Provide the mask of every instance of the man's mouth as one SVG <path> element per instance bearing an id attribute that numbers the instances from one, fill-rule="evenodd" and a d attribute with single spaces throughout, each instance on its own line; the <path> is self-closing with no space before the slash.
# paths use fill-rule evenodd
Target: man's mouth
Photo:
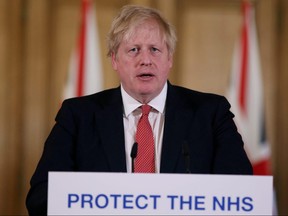
<path id="1" fill-rule="evenodd" d="M 150 73 L 144 73 L 137 76 L 143 78 L 153 77 L 154 75 Z"/>

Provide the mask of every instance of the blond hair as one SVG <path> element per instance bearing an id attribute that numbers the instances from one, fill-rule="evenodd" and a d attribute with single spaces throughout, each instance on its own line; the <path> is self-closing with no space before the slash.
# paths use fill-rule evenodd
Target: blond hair
<path id="1" fill-rule="evenodd" d="M 167 46 L 170 55 L 173 55 L 176 45 L 177 40 L 175 31 L 172 25 L 170 25 L 160 13 L 158 10 L 146 7 L 133 5 L 127 5 L 122 8 L 120 12 L 114 19 L 112 23 L 111 28 L 108 35 L 108 51 L 107 55 L 110 56 L 114 53 L 116 54 L 120 44 L 123 39 L 129 37 L 132 29 L 145 21 L 150 20 L 155 20 L 164 34 L 164 40 Z"/>

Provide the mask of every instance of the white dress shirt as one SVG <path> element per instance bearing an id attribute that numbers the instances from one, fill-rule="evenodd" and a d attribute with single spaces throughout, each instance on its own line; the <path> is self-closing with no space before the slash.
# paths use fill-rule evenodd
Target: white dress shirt
<path id="1" fill-rule="evenodd" d="M 124 129 L 125 139 L 125 146 L 126 160 L 127 172 L 130 173 L 132 172 L 132 161 L 130 155 L 132 147 L 135 142 L 135 135 L 137 127 L 138 122 L 141 116 L 141 109 L 140 107 L 142 104 L 130 96 L 124 89 L 121 84 L 121 91 L 124 109 L 123 116 Z M 155 172 L 158 173 L 160 172 L 160 164 L 162 144 L 164 127 L 165 104 L 166 100 L 167 92 L 167 82 L 163 88 L 160 94 L 148 103 L 152 108 L 149 114 L 149 121 L 153 131 L 155 147 Z"/>

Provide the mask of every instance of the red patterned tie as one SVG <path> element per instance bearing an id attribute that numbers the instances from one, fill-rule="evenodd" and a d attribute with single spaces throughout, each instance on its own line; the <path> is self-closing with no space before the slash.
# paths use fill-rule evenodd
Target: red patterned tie
<path id="1" fill-rule="evenodd" d="M 155 173 L 155 158 L 154 139 L 152 129 L 148 119 L 149 111 L 150 113 L 151 107 L 148 105 L 142 105 L 142 115 L 138 123 L 136 134 L 136 141 L 138 144 L 138 151 L 137 156 L 135 160 L 135 172 L 142 173 Z"/>

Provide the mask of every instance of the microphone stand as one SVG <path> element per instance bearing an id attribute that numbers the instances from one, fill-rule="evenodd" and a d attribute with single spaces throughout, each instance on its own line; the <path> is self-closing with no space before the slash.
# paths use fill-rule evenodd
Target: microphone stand
<path id="1" fill-rule="evenodd" d="M 182 153 L 184 157 L 186 169 L 186 173 L 191 173 L 190 166 L 190 158 L 189 147 L 187 141 L 184 141 L 182 145 Z"/>
<path id="2" fill-rule="evenodd" d="M 134 166 L 134 161 L 137 156 L 138 148 L 138 144 L 139 143 L 135 142 L 132 147 L 130 155 L 131 156 L 132 164 L 132 172 L 133 174 L 135 169 Z"/>

